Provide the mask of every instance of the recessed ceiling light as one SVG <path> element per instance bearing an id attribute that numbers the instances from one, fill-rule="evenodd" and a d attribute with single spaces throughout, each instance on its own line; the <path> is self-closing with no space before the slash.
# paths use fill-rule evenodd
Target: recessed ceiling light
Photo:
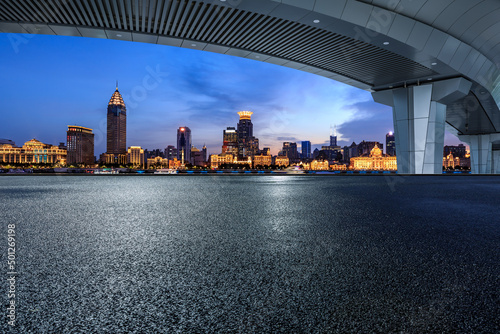
<path id="1" fill-rule="evenodd" d="M 429 81 L 430 81 L 433 79 L 431 78 L 426 79 Z"/>
<path id="2" fill-rule="evenodd" d="M 390 43 L 386 41 L 387 42 L 383 42 L 384 45 L 389 45 Z"/>
<path id="3" fill-rule="evenodd" d="M 122 37 L 122 35 L 120 34 L 116 34 L 117 37 Z"/>
<path id="4" fill-rule="evenodd" d="M 320 23 L 320 20 L 316 19 L 312 21 L 314 22 L 312 23 L 317 23 L 315 24 Z"/>
<path id="5" fill-rule="evenodd" d="M 436 64 L 438 63 L 434 62 L 430 64 L 433 66 L 438 65 Z"/>
<path id="6" fill-rule="evenodd" d="M 221 2 L 225 2 L 227 0 L 220 0 Z"/>
<path id="7" fill-rule="evenodd" d="M 256 55 L 255 58 L 260 58 L 260 56 L 258 55 Z"/>
<path id="8" fill-rule="evenodd" d="M 193 43 L 193 44 L 190 45 L 194 47 L 197 45 Z"/>

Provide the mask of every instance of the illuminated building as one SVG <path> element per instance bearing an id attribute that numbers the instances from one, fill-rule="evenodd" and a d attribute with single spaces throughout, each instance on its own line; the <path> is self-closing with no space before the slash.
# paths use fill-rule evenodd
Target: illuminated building
<path id="1" fill-rule="evenodd" d="M 460 161 L 461 159 L 457 156 L 458 157 L 454 157 L 452 152 L 451 152 L 445 157 L 443 157 L 443 166 L 446 170 L 446 168 L 450 168 L 455 169 L 455 167 L 461 166 Z"/>
<path id="2" fill-rule="evenodd" d="M 394 136 L 393 132 L 390 132 L 386 134 L 386 154 L 390 156 L 396 156 L 396 155 L 395 136 Z"/>
<path id="3" fill-rule="evenodd" d="M 302 141 L 301 145 L 301 149 L 302 157 L 303 159 L 307 159 L 311 158 L 311 142 L 309 141 Z"/>
<path id="4" fill-rule="evenodd" d="M 466 156 L 466 146 L 462 144 L 457 145 L 459 146 L 444 146 L 443 153 L 443 157 L 445 157 L 452 153 L 454 157 L 463 158 L 467 157 Z"/>
<path id="5" fill-rule="evenodd" d="M 124 155 L 127 153 L 126 140 L 126 107 L 123 99 L 116 86 L 116 89 L 111 98 L 108 104 L 107 115 L 107 147 L 106 154 L 112 156 L 112 159 L 107 159 L 108 161 L 113 159 L 115 163 L 119 163 L 120 155 Z"/>
<path id="6" fill-rule="evenodd" d="M 210 165 L 212 169 L 217 168 L 224 164 L 232 164 L 234 160 L 234 156 L 231 154 L 221 154 L 219 155 L 211 155 L 210 158 Z"/>
<path id="7" fill-rule="evenodd" d="M 254 113 L 250 111 L 241 111 L 237 114 L 241 117 L 237 125 L 238 145 L 238 157 L 252 157 L 258 153 L 259 142 L 257 138 L 253 137 L 253 125 L 251 121 L 251 115 Z"/>
<path id="8" fill-rule="evenodd" d="M 238 154 L 238 134 L 235 127 L 227 127 L 227 129 L 223 131 L 223 140 L 222 153 L 224 154 L 226 153 L 236 155 Z"/>
<path id="9" fill-rule="evenodd" d="M 318 160 L 313 160 L 310 164 L 310 169 L 313 170 L 329 170 L 329 164 L 328 160 L 322 160 L 324 161 Z"/>
<path id="10" fill-rule="evenodd" d="M 383 144 L 380 143 L 375 141 L 364 141 L 364 140 L 358 144 L 357 147 L 357 156 L 359 157 L 364 156 L 368 156 L 376 145 L 380 150 L 383 150 Z"/>
<path id="11" fill-rule="evenodd" d="M 135 167 L 144 168 L 145 162 L 145 156 L 144 151 L 141 147 L 137 146 L 132 146 L 128 148 L 127 159 L 127 164 L 131 164 Z"/>
<path id="12" fill-rule="evenodd" d="M 330 170 L 339 171 L 343 171 L 347 170 L 347 165 L 345 164 L 334 164 L 330 165 Z"/>
<path id="13" fill-rule="evenodd" d="M 45 144 L 35 139 L 32 139 L 24 144 L 21 148 L 8 144 L 0 144 L 0 162 L 5 163 L 13 163 L 36 164 L 42 163 L 47 164 L 55 164 L 66 165 L 67 151 L 56 146 L 55 145 Z"/>
<path id="14" fill-rule="evenodd" d="M 171 160 L 169 158 L 168 163 L 168 168 L 171 169 L 178 169 L 182 167 L 182 165 L 181 161 L 176 158 L 175 158 Z"/>
<path id="15" fill-rule="evenodd" d="M 147 169 L 154 168 L 168 168 L 169 166 L 169 160 L 161 157 L 162 156 L 158 156 L 156 157 L 147 159 Z"/>
<path id="16" fill-rule="evenodd" d="M 275 162 L 274 164 L 281 167 L 281 166 L 285 166 L 286 167 L 290 165 L 290 162 L 288 157 L 286 156 L 276 156 L 275 158 Z"/>
<path id="17" fill-rule="evenodd" d="M 95 163 L 94 152 L 94 134 L 92 133 L 92 129 L 80 126 L 74 126 L 68 125 L 67 136 L 67 164 L 70 165 L 78 164 L 91 165 Z"/>
<path id="18" fill-rule="evenodd" d="M 262 155 L 255 155 L 253 159 L 254 167 L 255 168 L 258 166 L 271 166 L 272 164 L 272 156 L 270 155 L 260 154 Z"/>
<path id="19" fill-rule="evenodd" d="M 228 165 L 231 167 L 236 167 L 233 165 L 247 165 L 252 166 L 252 159 L 253 158 L 249 157 L 241 159 L 238 159 L 238 157 L 231 154 L 222 154 L 218 155 L 211 155 L 210 158 L 210 167 L 213 169 L 220 168 L 221 165 Z"/>
<path id="20" fill-rule="evenodd" d="M 396 156 L 384 156 L 381 150 L 376 143 L 368 156 L 355 157 L 351 159 L 350 169 L 359 170 L 397 170 Z"/>
<path id="21" fill-rule="evenodd" d="M 265 147 L 261 150 L 261 154 L 266 155 L 271 155 L 270 149 L 269 147 Z"/>
<path id="22" fill-rule="evenodd" d="M 177 159 L 181 161 L 182 164 L 190 163 L 191 159 L 191 130 L 187 127 L 180 127 L 177 131 Z"/>

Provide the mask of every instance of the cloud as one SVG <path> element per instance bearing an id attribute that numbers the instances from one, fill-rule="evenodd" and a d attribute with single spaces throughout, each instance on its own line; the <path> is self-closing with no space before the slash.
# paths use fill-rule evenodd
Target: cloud
<path id="1" fill-rule="evenodd" d="M 279 141 L 293 142 L 297 142 L 299 140 L 295 137 L 277 137 L 276 140 Z"/>

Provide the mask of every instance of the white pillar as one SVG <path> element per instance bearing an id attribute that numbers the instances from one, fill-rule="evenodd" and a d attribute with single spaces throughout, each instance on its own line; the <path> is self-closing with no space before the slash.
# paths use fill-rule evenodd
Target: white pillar
<path id="1" fill-rule="evenodd" d="M 500 173 L 500 151 L 493 151 L 493 142 L 497 143 L 500 142 L 500 134 L 495 133 L 493 134 L 471 135 L 460 135 L 458 136 L 460 140 L 467 143 L 470 147 L 471 171 L 474 174 L 485 174 Z"/>
<path id="2" fill-rule="evenodd" d="M 457 78 L 424 85 L 405 87 L 371 93 L 375 101 L 393 107 L 393 115 L 398 174 L 441 174 L 444 140 L 446 112 L 446 105 L 467 95 L 470 89 L 471 83 L 463 78 Z"/>

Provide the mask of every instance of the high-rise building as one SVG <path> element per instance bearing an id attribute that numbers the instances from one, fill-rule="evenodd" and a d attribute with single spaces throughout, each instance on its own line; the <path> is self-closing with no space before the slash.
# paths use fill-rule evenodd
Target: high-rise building
<path id="1" fill-rule="evenodd" d="M 288 157 L 289 158 L 289 162 L 292 163 L 296 162 L 298 159 L 297 143 L 287 142 L 283 142 L 282 153 L 283 155 Z"/>
<path id="2" fill-rule="evenodd" d="M 107 115 L 107 146 L 106 155 L 114 155 L 114 160 L 118 162 L 118 156 L 123 155 L 127 153 L 126 140 L 126 107 L 123 99 L 116 86 L 116 89 L 111 98 L 108 104 Z"/>
<path id="3" fill-rule="evenodd" d="M 67 165 L 79 164 L 90 165 L 95 163 L 94 152 L 94 135 L 92 129 L 80 126 L 76 126 L 68 125 L 67 136 Z"/>
<path id="4" fill-rule="evenodd" d="M 177 159 L 181 161 L 182 164 L 190 163 L 191 159 L 191 130 L 187 127 L 180 127 L 177 131 Z"/>
<path id="5" fill-rule="evenodd" d="M 238 153 L 238 134 L 235 127 L 227 127 L 223 132 L 223 140 L 222 153 L 224 154 L 228 153 L 230 154 L 237 155 Z"/>
<path id="6" fill-rule="evenodd" d="M 301 145 L 301 149 L 302 157 L 303 159 L 307 159 L 311 158 L 311 142 L 309 141 L 302 141 Z"/>
<path id="7" fill-rule="evenodd" d="M 259 143 L 257 138 L 253 137 L 253 125 L 251 121 L 251 115 L 254 113 L 250 111 L 241 111 L 237 114 L 241 117 L 237 125 L 238 143 L 238 157 L 251 157 L 258 153 L 258 149 Z"/>
<path id="8" fill-rule="evenodd" d="M 169 145 L 165 148 L 164 153 L 164 157 L 169 160 L 177 159 L 177 150 L 174 145 Z"/>
<path id="9" fill-rule="evenodd" d="M 395 137 L 393 133 L 394 132 L 390 132 L 386 134 L 386 154 L 390 156 L 395 156 L 396 154 Z"/>
<path id="10" fill-rule="evenodd" d="M 202 148 L 202 152 L 201 150 L 202 154 L 203 160 L 204 163 L 208 161 L 207 158 L 208 158 L 207 155 L 207 148 L 205 144 L 204 144 Z"/>
<path id="11" fill-rule="evenodd" d="M 337 145 L 337 136 L 330 136 L 330 146 L 332 147 L 336 147 Z"/>

